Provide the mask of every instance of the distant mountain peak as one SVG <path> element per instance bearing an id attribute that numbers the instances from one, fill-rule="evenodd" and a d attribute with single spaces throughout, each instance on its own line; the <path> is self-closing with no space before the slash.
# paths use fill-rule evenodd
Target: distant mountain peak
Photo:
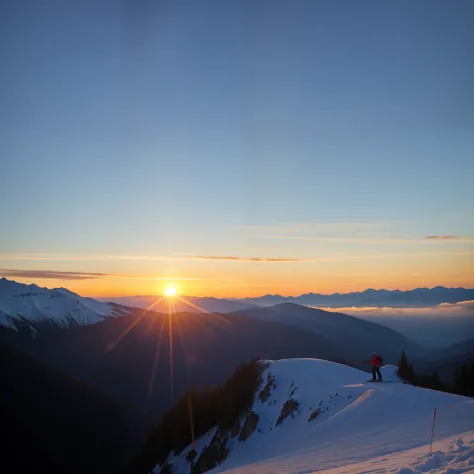
<path id="1" fill-rule="evenodd" d="M 35 327 L 39 325 L 52 324 L 63 327 L 68 327 L 72 325 L 87 325 L 102 321 L 107 317 L 122 315 L 123 311 L 119 312 L 107 303 L 101 303 L 90 298 L 84 298 L 64 288 L 49 289 L 40 287 L 34 284 L 29 285 L 2 278 L 0 282 L 0 325 L 8 328 L 17 330 L 19 325 L 29 324 Z"/>
<path id="2" fill-rule="evenodd" d="M 183 295 L 175 299 L 174 304 L 175 312 L 194 312 L 227 313 L 255 307 L 256 305 L 250 303 L 246 303 L 238 300 L 222 299 L 210 296 L 208 297 L 195 297 Z M 162 300 L 160 296 L 154 295 L 136 295 L 138 296 L 108 298 L 107 301 L 126 306 L 144 309 L 152 308 L 154 312 L 168 313 L 168 300 Z M 100 300 L 105 302 L 105 299 Z"/>
<path id="3" fill-rule="evenodd" d="M 339 293 L 328 294 L 308 293 L 297 296 L 266 295 L 261 297 L 253 298 L 244 298 L 239 301 L 255 304 L 261 306 L 270 306 L 277 303 L 291 302 L 307 306 L 340 308 L 349 307 L 431 307 L 436 306 L 442 303 L 456 303 L 474 299 L 474 289 L 456 288 L 447 288 L 442 286 L 438 286 L 433 288 L 418 288 L 406 291 L 402 290 L 373 289 L 369 288 L 361 292 Z"/>

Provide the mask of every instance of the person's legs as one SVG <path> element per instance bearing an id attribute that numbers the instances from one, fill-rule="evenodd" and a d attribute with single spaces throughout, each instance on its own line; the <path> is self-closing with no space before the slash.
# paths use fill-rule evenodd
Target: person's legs
<path id="1" fill-rule="evenodd" d="M 374 380 L 375 382 L 376 378 L 376 368 L 377 367 L 373 366 L 372 371 L 372 380 Z"/>
<path id="2" fill-rule="evenodd" d="M 377 366 L 376 370 L 378 377 L 379 380 L 382 380 L 382 376 L 380 370 L 379 366 L 378 368 Z"/>

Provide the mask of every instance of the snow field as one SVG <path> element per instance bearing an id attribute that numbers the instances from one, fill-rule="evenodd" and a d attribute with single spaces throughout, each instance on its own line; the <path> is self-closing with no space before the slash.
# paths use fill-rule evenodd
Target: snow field
<path id="1" fill-rule="evenodd" d="M 268 366 L 264 371 L 261 389 L 270 381 L 272 388 L 267 399 L 263 403 L 257 393 L 253 408 L 259 419 L 255 432 L 244 442 L 238 441 L 238 437 L 232 438 L 227 443 L 230 454 L 222 464 L 209 472 L 216 473 L 224 472 L 253 474 L 322 472 L 334 474 L 367 472 L 365 465 L 371 466 L 369 472 L 396 472 L 400 469 L 413 469 L 404 473 L 421 471 L 429 445 L 434 407 L 437 411 L 434 449 L 451 450 L 449 446 L 437 445 L 441 440 L 454 436 L 470 443 L 463 435 L 474 428 L 474 402 L 467 398 L 419 388 L 401 383 L 393 366 L 382 367 L 385 383 L 369 383 L 370 375 L 357 369 L 317 359 L 293 359 L 267 362 Z M 471 465 L 472 453 L 469 448 L 462 451 L 462 461 L 448 456 L 452 465 L 445 468 L 446 458 L 430 456 L 431 463 L 444 474 L 469 471 L 446 471 L 446 469 L 465 469 Z M 183 454 L 169 458 L 174 473 L 189 473 L 190 465 Z M 288 401 L 293 412 L 281 421 L 282 410 Z M 408 457 L 402 455 L 411 452 Z M 202 448 L 206 446 L 205 439 Z"/>

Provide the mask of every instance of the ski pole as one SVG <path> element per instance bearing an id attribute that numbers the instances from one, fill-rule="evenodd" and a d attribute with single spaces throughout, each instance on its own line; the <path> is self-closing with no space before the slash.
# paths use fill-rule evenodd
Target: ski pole
<path id="1" fill-rule="evenodd" d="M 432 446 L 434 434 L 435 423 L 436 417 L 436 413 L 437 411 L 435 407 L 434 409 L 433 420 L 432 429 L 430 445 L 430 454 L 432 451 Z"/>

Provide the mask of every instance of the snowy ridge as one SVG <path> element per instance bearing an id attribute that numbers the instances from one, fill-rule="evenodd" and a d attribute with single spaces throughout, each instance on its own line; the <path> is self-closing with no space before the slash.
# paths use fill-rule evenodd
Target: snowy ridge
<path id="1" fill-rule="evenodd" d="M 29 285 L 22 284 L 2 278 L 0 282 L 0 325 L 16 330 L 19 323 L 24 322 L 33 325 L 39 323 L 52 323 L 64 327 L 68 327 L 72 325 L 85 325 L 92 324 L 102 321 L 107 318 L 125 314 L 107 303 L 101 303 L 89 298 L 84 298 L 63 288 L 49 290 L 33 284 Z"/>
<path id="2" fill-rule="evenodd" d="M 174 474 L 190 473 L 193 465 L 218 438 L 225 443 L 226 459 L 209 472 L 217 473 L 221 472 L 255 474 L 279 474 L 323 472 L 333 474 L 370 472 L 375 473 L 390 472 L 404 474 L 424 472 L 451 473 L 474 472 L 474 431 L 474 401 L 468 398 L 415 387 L 401 382 L 396 373 L 396 366 L 382 367 L 385 382 L 368 383 L 369 374 L 347 366 L 316 359 L 292 359 L 269 362 L 263 373 L 260 391 L 256 395 L 252 409 L 240 424 L 240 432 L 220 433 L 215 429 L 196 441 L 194 461 L 189 461 L 190 446 L 177 455 L 170 455 L 168 462 Z M 433 454 L 428 455 L 434 407 L 437 407 L 437 418 Z M 153 472 L 160 473 L 160 466 Z"/>

